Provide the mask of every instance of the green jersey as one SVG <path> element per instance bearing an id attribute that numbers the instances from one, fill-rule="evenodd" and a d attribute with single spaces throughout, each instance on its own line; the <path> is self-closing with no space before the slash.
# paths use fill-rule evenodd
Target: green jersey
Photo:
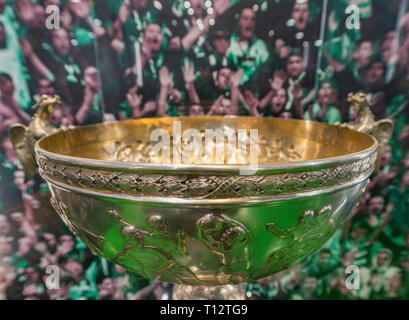
<path id="1" fill-rule="evenodd" d="M 342 120 L 341 113 L 337 108 L 333 106 L 329 106 L 324 118 L 324 119 L 321 120 L 327 122 L 325 123 L 333 124 L 336 122 L 341 122 Z M 320 104 L 315 102 L 312 108 L 312 114 L 315 115 L 319 114 L 322 112 L 322 108 Z M 304 115 L 304 119 L 307 120 L 313 120 L 313 116 L 307 110 Z"/>
<path id="2" fill-rule="evenodd" d="M 230 41 L 230 46 L 228 50 L 228 58 L 236 65 L 238 69 L 244 69 L 244 73 L 242 79 L 242 84 L 246 84 L 261 65 L 268 61 L 269 57 L 268 49 L 263 40 L 254 38 L 251 42 L 244 43 L 239 40 L 237 35 L 233 34 Z"/>

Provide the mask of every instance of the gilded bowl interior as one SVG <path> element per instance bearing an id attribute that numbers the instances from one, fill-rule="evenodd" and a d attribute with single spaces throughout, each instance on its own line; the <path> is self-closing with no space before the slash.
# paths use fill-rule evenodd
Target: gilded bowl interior
<path id="1" fill-rule="evenodd" d="M 371 136 L 348 129 L 322 123 L 306 121 L 269 118 L 237 117 L 197 117 L 149 118 L 86 126 L 56 133 L 41 140 L 38 145 L 40 149 L 55 155 L 110 161 L 149 163 L 156 162 L 149 157 L 149 151 L 156 142 L 151 142 L 151 133 L 156 129 L 165 129 L 173 140 L 175 122 L 179 122 L 182 136 L 188 129 L 196 129 L 201 132 L 204 139 L 204 129 L 211 129 L 234 130 L 235 134 L 240 129 L 245 129 L 250 142 L 250 129 L 258 129 L 258 164 L 269 164 L 298 161 L 306 161 L 346 156 L 366 151 L 374 146 L 376 142 Z"/>

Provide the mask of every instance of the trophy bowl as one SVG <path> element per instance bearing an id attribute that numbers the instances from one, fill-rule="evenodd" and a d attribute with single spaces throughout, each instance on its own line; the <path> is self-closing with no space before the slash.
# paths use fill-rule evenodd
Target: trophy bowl
<path id="1" fill-rule="evenodd" d="M 393 121 L 385 119 L 375 122 L 364 94 L 356 94 L 349 97 L 359 116 L 353 123 L 333 125 L 309 121 L 246 117 L 198 117 L 146 118 L 72 128 L 54 129 L 47 119 L 60 98 L 43 96 L 36 105 L 37 111 L 28 127 L 18 124 L 10 127 L 10 136 L 27 176 L 33 176 L 38 165 L 40 174 L 47 182 L 51 191 L 51 203 L 69 229 L 86 243 L 91 251 L 146 278 L 182 284 L 184 294 L 198 288 L 199 295 L 209 296 L 209 288 L 220 288 L 260 279 L 294 266 L 319 249 L 348 218 L 362 195 L 379 158 L 393 131 Z M 218 290 L 225 298 L 227 290 Z M 206 142 L 204 148 L 195 148 L 202 143 Z"/>
<path id="2" fill-rule="evenodd" d="M 93 252 L 146 278 L 195 286 L 212 286 L 250 282 L 294 266 L 320 248 L 346 220 L 363 193 L 376 162 L 378 142 L 370 135 L 346 128 L 314 122 L 266 118 L 236 117 L 182 117 L 141 119 L 94 125 L 59 131 L 36 142 L 35 151 L 40 174 L 48 182 L 52 195 L 51 202 L 61 218 L 74 234 L 83 240 Z M 250 174 L 242 174 L 243 164 L 203 164 L 146 162 L 152 152 L 151 133 L 157 128 L 167 130 L 175 141 L 174 121 L 180 121 L 182 132 L 190 128 L 199 130 L 225 128 L 236 130 L 258 128 L 258 167 Z"/>

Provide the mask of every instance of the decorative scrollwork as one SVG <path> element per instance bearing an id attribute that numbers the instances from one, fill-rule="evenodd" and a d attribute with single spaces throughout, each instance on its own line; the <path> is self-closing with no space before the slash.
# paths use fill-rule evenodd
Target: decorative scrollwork
<path id="1" fill-rule="evenodd" d="M 372 173 L 376 158 L 376 153 L 366 158 L 342 165 L 336 165 L 326 168 L 319 168 L 310 171 L 296 172 L 258 176 L 224 175 L 205 175 L 183 174 L 178 175 L 145 173 L 135 173 L 131 172 L 106 170 L 99 168 L 90 168 L 73 166 L 54 162 L 44 157 L 38 157 L 38 162 L 42 175 L 51 180 L 74 186 L 108 193 L 127 194 L 144 197 L 159 196 L 194 199 L 216 199 L 253 197 L 304 192 L 341 185 L 352 180 L 366 177 Z"/>

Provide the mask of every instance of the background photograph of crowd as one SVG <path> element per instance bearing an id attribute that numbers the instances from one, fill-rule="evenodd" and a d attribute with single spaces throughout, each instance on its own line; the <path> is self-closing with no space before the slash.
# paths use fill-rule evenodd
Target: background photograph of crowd
<path id="1" fill-rule="evenodd" d="M 32 107 L 42 94 L 58 94 L 62 99 L 49 120 L 56 126 L 80 125 L 144 117 L 219 115 L 242 115 L 304 119 L 331 123 L 348 121 L 357 116 L 347 102 L 347 93 L 362 91 L 368 95 L 376 119 L 387 117 L 395 120 L 396 129 L 390 145 L 383 154 L 380 173 L 372 178 L 365 194 L 344 227 L 320 250 L 297 267 L 247 285 L 247 299 L 409 299 L 409 0 L 403 0 L 142 0 L 0 0 L 0 299 L 171 299 L 172 284 L 147 280 L 90 253 L 84 243 L 66 229 L 50 205 L 47 186 L 38 175 L 27 183 L 8 136 L 8 128 L 15 123 L 28 124 L 35 111 Z M 360 270 L 359 290 L 346 288 L 346 267 L 355 264 Z M 57 266 L 60 271 L 60 289 L 48 289 L 45 284 L 49 265 Z M 345 10 L 350 4 L 359 7 L 359 28 L 347 27 L 350 16 Z M 46 21 L 58 7 L 58 28 L 48 28 Z"/>

